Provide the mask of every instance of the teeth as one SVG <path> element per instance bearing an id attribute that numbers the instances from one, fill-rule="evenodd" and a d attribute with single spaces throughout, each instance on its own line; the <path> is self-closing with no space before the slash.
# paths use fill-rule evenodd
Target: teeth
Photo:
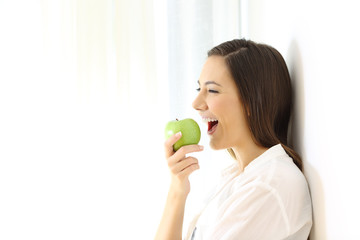
<path id="1" fill-rule="evenodd" d="M 207 118 L 203 118 L 203 122 L 212 122 L 217 121 L 217 119 Z"/>

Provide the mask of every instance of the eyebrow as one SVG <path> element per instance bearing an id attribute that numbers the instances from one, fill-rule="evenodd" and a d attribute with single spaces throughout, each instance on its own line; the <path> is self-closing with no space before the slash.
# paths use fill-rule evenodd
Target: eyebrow
<path id="1" fill-rule="evenodd" d="M 222 87 L 220 84 L 214 81 L 209 81 L 205 82 L 205 85 L 214 84 L 218 86 Z M 200 84 L 199 79 L 198 81 L 197 81 L 200 86 Z"/>

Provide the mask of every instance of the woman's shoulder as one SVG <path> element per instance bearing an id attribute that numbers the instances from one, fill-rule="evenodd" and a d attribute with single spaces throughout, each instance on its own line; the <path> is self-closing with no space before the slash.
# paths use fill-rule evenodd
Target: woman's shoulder
<path id="1" fill-rule="evenodd" d="M 308 185 L 305 177 L 303 173 L 296 165 L 290 157 L 285 157 L 281 158 L 272 160 L 273 168 L 273 172 L 269 175 L 267 180 L 268 184 L 276 190 L 281 192 L 282 191 L 290 192 L 293 191 L 299 192 L 300 190 L 307 191 L 308 189 Z M 266 171 L 264 168 L 264 175 Z"/>
<path id="2" fill-rule="evenodd" d="M 276 146 L 268 150 L 269 152 L 252 161 L 242 174 L 238 177 L 234 183 L 236 186 L 236 188 L 241 188 L 245 185 L 266 185 L 270 190 L 275 191 L 282 192 L 283 191 L 287 192 L 303 190 L 307 191 L 308 187 L 306 179 L 304 175 L 289 156 L 286 153 L 280 145 L 276 145 Z"/>

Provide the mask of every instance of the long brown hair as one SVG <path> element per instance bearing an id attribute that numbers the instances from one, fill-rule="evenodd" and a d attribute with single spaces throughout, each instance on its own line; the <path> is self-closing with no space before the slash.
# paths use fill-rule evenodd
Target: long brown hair
<path id="1" fill-rule="evenodd" d="M 269 148 L 277 144 L 281 143 L 286 152 L 293 160 L 301 171 L 303 167 L 301 158 L 288 144 L 288 140 L 287 135 L 292 106 L 292 92 L 290 75 L 286 64 L 281 54 L 275 49 L 268 45 L 256 43 L 250 40 L 240 39 L 236 39 L 231 41 L 225 42 L 215 47 L 208 52 L 208 57 L 215 55 L 224 57 L 227 65 L 237 86 L 244 108 L 248 111 L 247 118 L 247 122 L 253 137 L 256 144 Z M 233 149 L 227 149 L 233 157 L 234 155 Z"/>

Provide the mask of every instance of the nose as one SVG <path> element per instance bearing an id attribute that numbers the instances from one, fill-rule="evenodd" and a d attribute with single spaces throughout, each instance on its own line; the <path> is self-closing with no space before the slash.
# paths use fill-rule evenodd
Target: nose
<path id="1" fill-rule="evenodd" d="M 200 91 L 199 93 L 195 99 L 194 100 L 192 104 L 192 106 L 195 110 L 200 111 L 208 110 L 206 109 L 208 108 L 206 102 L 202 93 Z"/>

